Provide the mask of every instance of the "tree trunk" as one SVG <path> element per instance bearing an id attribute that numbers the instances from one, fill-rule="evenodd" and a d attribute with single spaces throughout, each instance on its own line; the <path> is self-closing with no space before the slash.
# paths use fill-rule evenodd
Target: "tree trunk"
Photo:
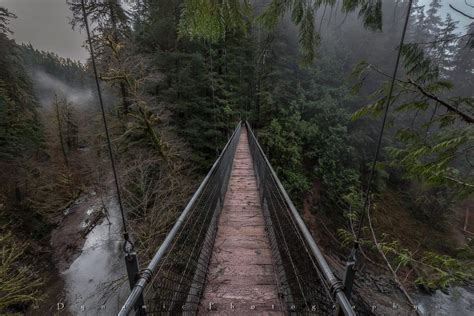
<path id="1" fill-rule="evenodd" d="M 115 13 L 114 8 L 118 5 L 115 0 L 109 0 L 108 5 L 109 3 L 109 7 L 111 19 L 113 30 L 113 36 L 114 44 L 117 45 L 119 41 L 119 38 L 117 34 L 117 25 Z M 129 112 L 129 108 L 128 93 L 125 80 L 120 80 L 120 88 L 122 99 L 122 110 L 124 115 L 127 115 Z M 120 55 L 117 49 L 116 55 L 117 53 L 116 58 L 119 63 L 120 63 Z M 114 4 L 112 4 L 112 1 L 114 1 Z"/>
<path id="2" fill-rule="evenodd" d="M 55 104 L 56 114 L 58 125 L 58 131 L 60 142 L 61 147 L 65 163 L 68 168 L 68 164 L 69 165 L 65 148 L 64 143 L 63 135 L 62 130 L 60 113 L 59 108 L 59 103 L 57 95 L 55 95 Z"/>

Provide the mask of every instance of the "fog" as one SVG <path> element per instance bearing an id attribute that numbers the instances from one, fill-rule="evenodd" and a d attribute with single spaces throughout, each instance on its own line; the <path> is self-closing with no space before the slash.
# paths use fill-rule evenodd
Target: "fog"
<path id="1" fill-rule="evenodd" d="M 93 92 L 89 89 L 82 89 L 70 86 L 41 70 L 33 70 L 32 77 L 39 100 L 42 106 L 50 106 L 54 100 L 55 94 L 58 94 L 58 97 L 67 99 L 65 100 L 77 107 L 84 107 L 91 104 L 94 99 Z"/>

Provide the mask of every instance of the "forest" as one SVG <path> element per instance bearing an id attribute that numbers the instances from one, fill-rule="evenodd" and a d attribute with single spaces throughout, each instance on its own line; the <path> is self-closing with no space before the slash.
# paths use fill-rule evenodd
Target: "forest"
<path id="1" fill-rule="evenodd" d="M 178 0 L 146 0 L 126 2 L 114 1 L 86 1 L 85 7 L 93 37 L 83 45 L 94 49 L 128 228 L 141 263 L 148 263 L 229 138 L 238 121 L 248 120 L 272 165 L 337 276 L 341 278 L 354 240 L 359 243 L 355 297 L 371 307 L 376 302 L 380 314 L 391 315 L 394 300 L 405 315 L 412 312 L 417 293 L 451 293 L 458 287 L 472 292 L 474 275 L 474 94 L 474 2 L 468 1 L 470 10 L 460 11 L 455 0 L 450 8 L 441 1 L 399 0 L 390 1 L 346 0 Z M 0 5 L 0 314 L 47 314 L 43 302 L 55 302 L 62 265 L 69 266 L 81 251 L 81 240 L 55 251 L 53 237 L 79 199 L 100 199 L 100 209 L 78 233 L 84 237 L 107 217 L 106 201 L 114 197 L 113 177 L 90 58 L 85 64 L 16 41 L 8 25 L 17 15 Z M 81 1 L 68 1 L 72 18 L 69 26 L 76 31 L 85 31 Z M 388 96 L 398 48 L 401 56 L 390 100 Z M 378 160 L 371 169 L 383 119 L 385 124 Z M 404 43 L 399 46 L 408 5 L 410 12 Z M 471 22 L 461 25 L 455 17 L 461 15 Z M 386 104 L 390 106 L 385 122 L 384 115 Z M 365 196 L 370 181 L 370 195 Z"/>

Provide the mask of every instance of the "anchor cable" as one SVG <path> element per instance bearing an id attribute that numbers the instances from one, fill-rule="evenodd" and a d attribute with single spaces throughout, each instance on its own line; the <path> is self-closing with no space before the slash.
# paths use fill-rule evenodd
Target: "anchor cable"
<path id="1" fill-rule="evenodd" d="M 359 219 L 359 223 L 351 252 L 348 259 L 348 263 L 353 263 L 346 266 L 346 277 L 350 270 L 353 269 L 357 261 L 357 252 L 358 252 L 363 225 L 366 215 L 369 202 L 369 198 L 371 191 L 374 175 L 380 152 L 382 140 L 386 125 L 386 123 L 390 106 L 396 78 L 400 62 L 402 47 L 403 47 L 408 24 L 413 0 L 409 0 L 403 29 L 398 49 L 397 56 L 388 94 L 386 101 L 383 118 L 378 136 L 376 149 L 370 172 L 368 183 L 366 188 L 363 207 Z M 346 294 L 350 299 L 350 290 L 353 285 L 349 285 L 349 290 L 348 288 Z M 349 284 L 345 284 L 346 288 Z"/>
<path id="2" fill-rule="evenodd" d="M 123 227 L 123 236 L 125 241 L 123 247 L 124 252 L 128 254 L 134 249 L 134 244 L 131 242 L 127 227 L 126 219 L 123 206 L 121 193 L 118 179 L 115 161 L 113 154 L 110 136 L 106 117 L 104 107 L 97 68 L 95 58 L 91 37 L 91 34 L 84 2 L 84 0 L 81 0 L 81 4 L 84 22 L 88 39 L 91 59 L 93 69 L 95 78 L 102 118 L 106 136 L 108 149 L 115 185 L 117 198 L 121 215 Z"/>
<path id="3" fill-rule="evenodd" d="M 366 190 L 364 203 L 363 210 L 360 216 L 359 221 L 359 225 L 356 237 L 357 241 L 360 237 L 362 228 L 363 221 L 365 218 L 366 210 L 368 205 L 369 197 L 371 190 L 374 175 L 379 156 L 381 145 L 382 140 L 385 128 L 392 97 L 395 82 L 400 62 L 401 52 L 403 46 L 410 14 L 412 4 L 412 0 L 409 0 L 407 11 L 401 38 L 400 43 L 398 50 L 396 62 L 391 80 L 389 92 L 388 94 L 381 127 L 379 132 L 376 150 L 374 157 Z"/>

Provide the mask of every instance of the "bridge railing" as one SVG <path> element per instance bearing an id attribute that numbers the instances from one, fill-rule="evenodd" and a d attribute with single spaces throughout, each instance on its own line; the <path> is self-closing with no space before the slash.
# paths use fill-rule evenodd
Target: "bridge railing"
<path id="1" fill-rule="evenodd" d="M 137 315 L 146 314 L 192 314 L 197 311 L 217 230 L 217 219 L 221 211 L 240 134 L 241 123 L 239 123 L 222 152 L 195 193 L 148 265 L 141 273 L 130 295 L 118 315 L 128 315 L 134 308 Z"/>
<path id="2" fill-rule="evenodd" d="M 248 122 L 245 122 L 248 132 L 248 139 L 255 169 L 261 202 L 276 269 L 279 280 L 279 291 L 283 296 L 283 302 L 288 312 L 294 312 L 298 314 L 305 314 L 328 315 L 334 314 L 337 310 L 345 315 L 356 315 L 342 289 L 342 284 L 333 274 L 328 264 L 281 183 L 256 138 Z"/>

